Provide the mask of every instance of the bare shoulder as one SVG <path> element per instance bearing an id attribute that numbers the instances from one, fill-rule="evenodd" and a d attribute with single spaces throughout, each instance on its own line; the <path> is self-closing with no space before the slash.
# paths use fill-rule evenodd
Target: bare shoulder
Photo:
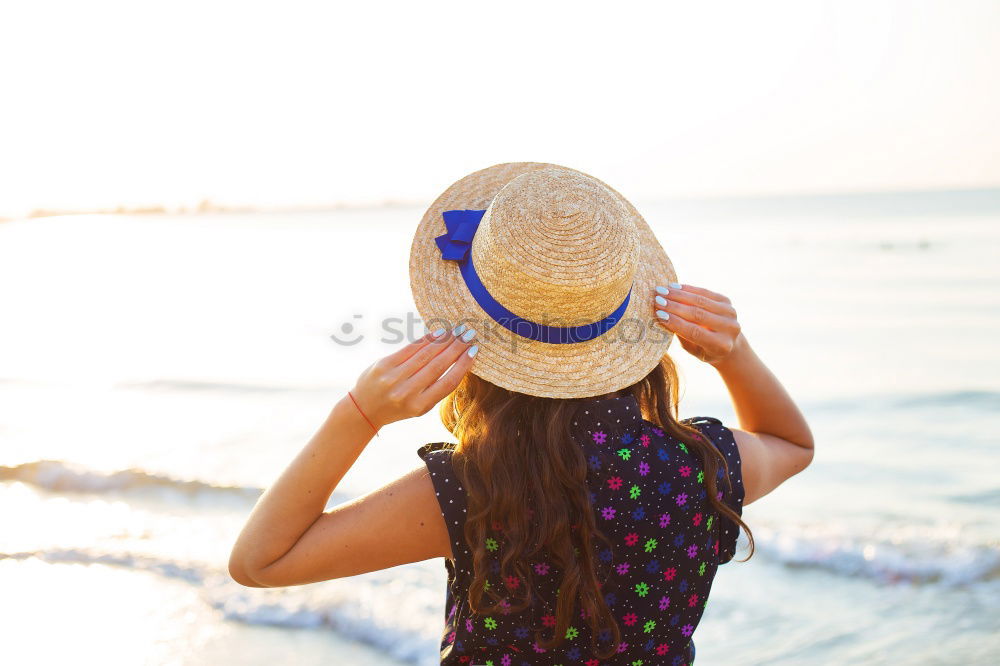
<path id="1" fill-rule="evenodd" d="M 796 444 L 784 439 L 764 433 L 755 433 L 735 428 L 729 428 L 733 434 L 740 456 L 745 493 L 744 506 L 768 494 L 788 479 L 802 471 L 811 463 L 814 449 Z"/>

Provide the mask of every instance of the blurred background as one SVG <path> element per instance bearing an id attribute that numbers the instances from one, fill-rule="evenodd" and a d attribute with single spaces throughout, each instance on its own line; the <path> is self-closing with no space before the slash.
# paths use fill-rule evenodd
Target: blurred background
<path id="1" fill-rule="evenodd" d="M 696 638 L 699 664 L 988 664 L 1000 659 L 1000 350 L 1000 4 L 984 1 L 691 3 L 450 3 L 12 2 L 0 5 L 0 634 L 0 662 L 11 664 L 434 664 L 444 616 L 445 568 L 439 559 L 312 586 L 270 590 L 240 588 L 225 575 L 229 548 L 257 496 L 283 469 L 363 368 L 398 345 L 401 332 L 419 334 L 406 275 L 410 239 L 423 210 L 451 182 L 476 169 L 507 161 L 547 161 L 581 169 L 609 183 L 638 205 L 674 262 L 680 280 L 729 295 L 751 343 L 798 401 L 817 437 L 814 465 L 744 512 L 759 544 L 754 559 L 722 567 Z M 386 428 L 344 480 L 331 504 L 368 492 L 417 466 L 419 445 L 450 438 L 433 414 Z M 711 415 L 738 426 L 720 377 L 674 345 L 684 382 L 680 417 Z"/>

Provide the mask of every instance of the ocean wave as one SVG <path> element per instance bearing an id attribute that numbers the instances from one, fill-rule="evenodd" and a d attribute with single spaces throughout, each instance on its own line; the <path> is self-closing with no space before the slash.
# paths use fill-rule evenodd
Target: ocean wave
<path id="1" fill-rule="evenodd" d="M 851 532 L 847 528 L 827 525 L 777 528 L 751 525 L 761 557 L 789 568 L 814 568 L 840 575 L 865 578 L 884 584 L 902 583 L 965 586 L 1000 578 L 1000 542 L 978 543 L 965 538 L 957 527 L 904 525 L 874 529 L 866 533 Z M 744 553 L 747 545 L 746 537 L 740 533 L 741 549 Z"/>
<path id="2" fill-rule="evenodd" d="M 52 564 L 77 564 L 109 566 L 144 572 L 184 582 L 196 587 L 205 602 L 222 613 L 226 619 L 249 624 L 304 629 L 331 630 L 347 638 L 373 646 L 402 661 L 420 666 L 430 666 L 439 662 L 434 658 L 443 624 L 443 590 L 419 584 L 423 581 L 400 582 L 397 571 L 393 580 L 357 577 L 313 585 L 282 588 L 246 588 L 234 582 L 223 570 L 203 563 L 183 561 L 124 552 L 102 552 L 85 549 L 57 548 L 45 550 L 7 553 L 0 552 L 0 560 L 21 560 L 36 559 Z"/>
<path id="3" fill-rule="evenodd" d="M 948 499 L 952 501 L 969 504 L 997 506 L 1000 506 L 1000 489 L 992 489 L 977 493 L 972 493 L 951 495 Z"/>
<path id="4" fill-rule="evenodd" d="M 997 412 L 1000 408 L 1000 392 L 985 390 L 954 390 L 905 395 L 895 394 L 874 394 L 855 397 L 808 401 L 802 403 L 811 411 L 827 411 L 840 412 L 847 411 L 870 412 L 881 412 L 885 410 L 940 409 L 968 409 L 976 411 Z"/>
<path id="5" fill-rule="evenodd" d="M 957 390 L 908 396 L 897 398 L 892 401 L 892 406 L 900 408 L 951 407 L 960 407 L 996 411 L 1000 410 L 1000 392 L 984 390 Z"/>
<path id="6" fill-rule="evenodd" d="M 259 487 L 221 486 L 195 480 L 181 480 L 136 469 L 107 472 L 96 471 L 55 460 L 39 460 L 12 466 L 0 466 L 0 481 L 18 481 L 48 490 L 67 493 L 108 493 L 150 496 L 165 500 L 181 499 L 233 500 L 241 504 L 255 501 L 263 491 Z"/>
<path id="7" fill-rule="evenodd" d="M 787 525 L 751 524 L 761 557 L 788 568 L 815 568 L 839 575 L 868 578 L 881 583 L 939 583 L 947 585 L 966 585 L 1000 578 L 1000 541 L 971 537 L 958 525 L 938 525 L 901 522 L 874 525 L 841 521 L 825 524 Z M 109 494 L 129 498 L 154 499 L 170 503 L 182 502 L 215 507 L 228 505 L 244 509 L 257 500 L 263 489 L 253 487 L 221 486 L 195 480 L 180 480 L 135 469 L 110 472 L 99 472 L 57 461 L 42 460 L 0 469 L 0 481 L 18 481 L 63 494 L 82 493 Z M 992 491 L 985 496 L 955 498 L 979 503 L 996 501 L 997 495 Z M 336 504 L 349 498 L 335 492 L 330 502 Z M 746 537 L 741 534 L 741 548 L 746 549 Z"/>

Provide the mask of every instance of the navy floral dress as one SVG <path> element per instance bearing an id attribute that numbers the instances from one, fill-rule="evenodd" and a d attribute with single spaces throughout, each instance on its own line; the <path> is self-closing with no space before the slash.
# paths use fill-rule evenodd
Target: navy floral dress
<path id="1" fill-rule="evenodd" d="M 713 512 L 708 502 L 700 460 L 680 442 L 669 438 L 652 423 L 643 419 L 635 397 L 594 398 L 585 402 L 573 426 L 589 462 L 588 485 L 597 523 L 614 547 L 599 546 L 598 555 L 614 572 L 601 590 L 621 629 L 622 640 L 614 657 L 601 661 L 590 652 L 590 628 L 585 619 L 572 623 L 561 646 L 545 651 L 534 639 L 535 628 L 546 628 L 542 635 L 550 635 L 555 623 L 555 589 L 561 572 L 543 557 L 531 562 L 538 592 L 532 605 L 520 613 L 473 614 L 468 605 L 468 588 L 472 579 L 472 558 L 463 533 L 467 508 L 465 493 L 451 465 L 454 443 L 431 443 L 420 448 L 417 453 L 427 465 L 452 542 L 454 559 L 444 559 L 448 575 L 445 628 L 441 648 L 441 665 L 540 666 L 685 666 L 695 660 L 693 634 L 703 614 L 717 567 L 734 557 L 739 525 Z M 740 458 L 732 432 L 716 418 L 702 417 L 686 420 L 700 430 L 726 457 L 732 493 L 719 469 L 719 492 L 724 502 L 741 515 L 744 496 Z M 504 538 L 498 531 L 485 540 L 490 570 L 487 580 L 502 590 L 505 583 L 499 576 L 499 551 Z M 609 630 L 598 636 L 599 644 L 613 639 Z"/>

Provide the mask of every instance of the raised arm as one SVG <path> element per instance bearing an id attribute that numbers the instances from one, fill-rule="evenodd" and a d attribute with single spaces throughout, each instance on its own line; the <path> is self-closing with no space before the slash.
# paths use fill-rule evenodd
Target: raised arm
<path id="1" fill-rule="evenodd" d="M 740 451 L 746 495 L 744 506 L 769 493 L 790 477 L 805 469 L 811 463 L 814 452 L 814 443 L 811 431 L 799 409 L 776 377 L 757 355 L 741 333 L 731 354 L 718 363 L 713 363 L 728 388 L 740 427 L 731 429 Z"/>
<path id="2" fill-rule="evenodd" d="M 736 319 L 735 310 L 726 296 L 698 287 L 671 284 L 657 300 L 657 310 L 669 316 L 658 315 L 666 328 L 676 333 L 685 349 L 700 359 L 716 368 L 727 387 L 739 422 L 740 428 L 731 428 L 741 456 L 745 493 L 744 506 L 769 493 L 790 477 L 805 469 L 812 461 L 814 450 L 812 433 L 801 412 L 779 381 L 751 348 Z"/>
<path id="3" fill-rule="evenodd" d="M 323 511 L 333 491 L 375 434 L 366 417 L 377 427 L 427 412 L 456 387 L 471 365 L 476 348 L 470 348 L 471 333 L 461 337 L 446 332 L 436 336 L 429 335 L 372 365 L 360 378 L 352 392 L 364 412 L 364 416 L 347 395 L 337 403 L 322 426 L 257 503 L 233 547 L 228 568 L 234 580 L 252 588 L 296 585 L 349 576 L 440 556 L 452 557 L 450 542 L 429 474 L 423 465 L 395 481 L 360 498 Z M 386 539 L 391 539 L 392 547 L 386 548 Z"/>

